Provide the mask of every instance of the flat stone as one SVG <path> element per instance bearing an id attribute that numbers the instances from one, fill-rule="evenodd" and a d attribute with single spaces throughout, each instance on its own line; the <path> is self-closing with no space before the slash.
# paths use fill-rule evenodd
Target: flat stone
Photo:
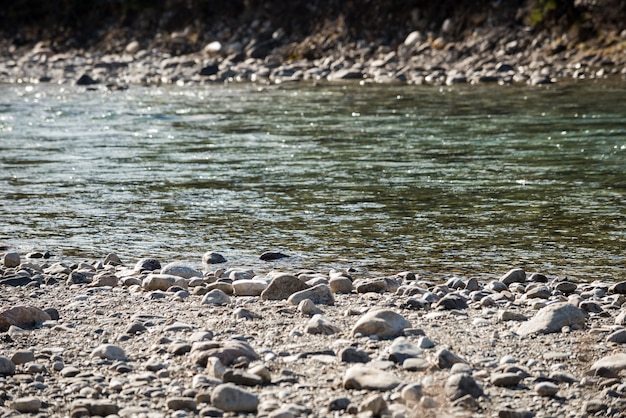
<path id="1" fill-rule="evenodd" d="M 533 299 L 532 298 L 548 299 L 552 294 L 551 289 L 546 286 L 536 286 L 528 291 L 526 294 L 527 298 Z"/>
<path id="2" fill-rule="evenodd" d="M 258 386 L 263 384 L 265 382 L 261 376 L 248 372 L 244 370 L 236 369 L 227 369 L 222 375 L 222 379 L 224 383 L 231 383 L 239 385 L 248 386 Z"/>
<path id="3" fill-rule="evenodd" d="M 216 264 L 225 263 L 227 262 L 226 258 L 222 255 L 218 253 L 214 252 L 207 252 L 203 255 L 202 259 L 202 263 L 205 264 Z"/>
<path id="4" fill-rule="evenodd" d="M 11 326 L 16 326 L 23 329 L 31 329 L 39 326 L 45 322 L 51 320 L 50 316 L 40 308 L 29 306 L 14 306 L 16 307 L 11 307 L 0 310 L 0 332 L 7 332 Z"/>
<path id="5" fill-rule="evenodd" d="M 166 404 L 169 410 L 187 410 L 192 411 L 196 409 L 197 405 L 195 398 L 185 397 L 171 397 L 166 399 Z"/>
<path id="6" fill-rule="evenodd" d="M 371 292 L 375 293 L 394 292 L 399 288 L 400 284 L 400 280 L 396 278 L 388 277 L 382 277 L 380 278 L 376 278 L 364 280 L 361 280 L 354 284 L 357 293 L 367 293 Z"/>
<path id="7" fill-rule="evenodd" d="M 530 319 L 522 324 L 517 331 L 518 334 L 524 336 L 532 334 L 542 334 L 560 332 L 563 327 L 575 325 L 584 327 L 587 315 L 583 310 L 573 305 L 566 302 L 557 302 L 549 305 L 541 309 Z"/>
<path id="8" fill-rule="evenodd" d="M 402 368 L 408 371 L 425 371 L 429 369 L 432 365 L 427 359 L 419 357 L 414 358 L 408 358 L 402 362 Z"/>
<path id="9" fill-rule="evenodd" d="M 34 351 L 30 350 L 19 350 L 15 352 L 11 358 L 11 361 L 16 365 L 22 364 L 35 361 Z"/>
<path id="10" fill-rule="evenodd" d="M 435 309 L 446 310 L 450 310 L 465 309 L 468 307 L 467 303 L 467 299 L 457 294 L 452 293 L 446 295 L 434 304 L 433 307 Z"/>
<path id="11" fill-rule="evenodd" d="M 385 309 L 376 309 L 368 312 L 359 319 L 351 331 L 351 335 L 360 334 L 367 336 L 376 336 L 381 339 L 394 338 L 401 335 L 405 328 L 411 327 L 411 323 L 399 314 L 391 310 Z"/>
<path id="12" fill-rule="evenodd" d="M 234 294 L 238 296 L 260 296 L 264 290 L 268 287 L 268 283 L 262 280 L 248 279 L 244 279 L 242 280 L 236 280 L 232 283 Z"/>
<path id="13" fill-rule="evenodd" d="M 343 381 L 343 385 L 345 389 L 370 390 L 388 391 L 396 387 L 401 384 L 401 380 L 391 373 L 373 367 L 369 367 L 362 365 L 356 365 L 349 368 L 345 373 Z"/>
<path id="14" fill-rule="evenodd" d="M 127 358 L 124 349 L 116 345 L 108 344 L 102 344 L 94 349 L 91 354 L 91 357 L 97 357 L 112 360 L 126 360 Z"/>
<path id="15" fill-rule="evenodd" d="M 604 357 L 598 360 L 591 366 L 590 371 L 593 374 L 607 375 L 607 371 L 611 375 L 615 375 L 619 374 L 622 370 L 626 370 L 626 353 L 620 353 Z"/>
<path id="16" fill-rule="evenodd" d="M 157 291 L 155 290 L 165 291 L 174 285 L 184 287 L 182 288 L 187 288 L 187 282 L 182 278 L 178 276 L 166 274 L 150 274 L 145 278 L 143 279 L 142 286 L 144 290 L 149 291 Z"/>
<path id="17" fill-rule="evenodd" d="M 552 397 L 556 395 L 559 390 L 559 386 L 551 382 L 539 382 L 534 387 L 535 392 L 540 396 L 547 397 Z"/>
<path id="18" fill-rule="evenodd" d="M 388 349 L 389 356 L 388 359 L 396 363 L 403 364 L 404 361 L 409 358 L 421 357 L 424 353 L 422 349 L 421 349 L 404 338 L 401 337 L 396 339 Z"/>
<path id="19" fill-rule="evenodd" d="M 37 413 L 41 408 L 42 404 L 41 400 L 37 398 L 32 396 L 24 397 L 14 399 L 11 404 L 12 409 L 22 413 Z"/>
<path id="20" fill-rule="evenodd" d="M 221 342 L 213 341 L 205 341 L 194 343 L 190 353 L 191 360 L 196 364 L 206 368 L 208 358 L 213 357 L 218 359 L 226 366 L 230 366 L 236 358 L 244 357 L 251 361 L 256 360 L 260 357 L 247 342 L 239 340 L 232 339 Z"/>
<path id="21" fill-rule="evenodd" d="M 615 331 L 607 336 L 606 339 L 608 342 L 612 342 L 620 344 L 626 344 L 626 329 L 623 329 Z"/>
<path id="22" fill-rule="evenodd" d="M 259 404 L 259 399 L 255 394 L 245 390 L 231 383 L 224 383 L 214 388 L 211 394 L 211 404 L 215 407 L 227 412 L 234 412 L 255 413 Z"/>
<path id="23" fill-rule="evenodd" d="M 508 386 L 517 386 L 522 378 L 521 376 L 516 373 L 512 373 L 493 373 L 490 379 L 491 383 L 495 386 L 507 387 Z"/>
<path id="24" fill-rule="evenodd" d="M 554 286 L 555 290 L 561 292 L 566 295 L 568 295 L 576 291 L 577 287 L 575 283 L 567 281 L 563 281 L 563 282 L 556 283 Z"/>
<path id="25" fill-rule="evenodd" d="M 281 252 L 268 251 L 263 253 L 262 253 L 260 257 L 260 260 L 265 261 L 274 261 L 285 258 L 289 258 L 290 256 Z"/>
<path id="26" fill-rule="evenodd" d="M 347 347 L 339 351 L 338 355 L 340 362 L 351 363 L 368 363 L 371 359 L 368 353 L 363 350 L 357 349 L 353 347 Z"/>
<path id="27" fill-rule="evenodd" d="M 298 305 L 302 300 L 306 299 L 310 299 L 313 303 L 317 304 L 326 305 L 334 305 L 334 296 L 329 286 L 325 284 L 322 284 L 294 293 L 288 298 L 288 302 L 294 305 Z"/>
<path id="28" fill-rule="evenodd" d="M 87 410 L 91 416 L 96 416 L 94 415 L 105 417 L 109 415 L 118 414 L 119 408 L 117 404 L 107 399 L 89 399 L 85 398 L 75 400 L 72 404 L 72 410 L 83 408 Z"/>
<path id="29" fill-rule="evenodd" d="M 181 277 L 186 279 L 190 279 L 194 277 L 203 277 L 203 273 L 189 266 L 175 262 L 163 266 L 161 270 L 161 274 L 170 275 Z"/>

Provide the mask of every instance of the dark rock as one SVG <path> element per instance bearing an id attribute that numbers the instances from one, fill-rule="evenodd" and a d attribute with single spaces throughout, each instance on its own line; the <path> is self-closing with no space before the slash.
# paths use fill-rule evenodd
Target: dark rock
<path id="1" fill-rule="evenodd" d="M 158 270 L 161 268 L 161 264 L 159 260 L 151 258 L 145 258 L 138 261 L 135 266 L 135 271 L 151 271 Z"/>
<path id="2" fill-rule="evenodd" d="M 339 398 L 333 399 L 328 403 L 328 408 L 327 406 L 328 411 L 339 411 L 346 410 L 350 404 L 351 402 L 349 398 L 341 397 L 343 398 Z"/>
<path id="3" fill-rule="evenodd" d="M 368 353 L 362 350 L 357 349 L 352 347 L 347 347 L 338 352 L 338 356 L 341 362 L 348 363 L 368 363 L 371 359 Z"/>
<path id="4" fill-rule="evenodd" d="M 482 397 L 483 391 L 479 384 L 474 379 L 472 376 L 462 373 L 457 373 L 450 376 L 445 383 L 445 392 L 448 398 L 452 401 L 456 400 L 464 396 L 469 395 L 475 398 Z"/>
<path id="5" fill-rule="evenodd" d="M 199 73 L 202 76 L 209 76 L 217 74 L 219 71 L 219 66 L 216 64 L 209 64 L 201 69 Z"/>
<path id="6" fill-rule="evenodd" d="M 289 258 L 290 256 L 286 254 L 279 252 L 273 252 L 269 251 L 262 254 L 261 253 L 260 259 L 263 261 L 273 261 L 285 258 Z"/>
<path id="7" fill-rule="evenodd" d="M 446 295 L 433 305 L 433 308 L 438 309 L 450 310 L 461 309 L 465 309 L 468 307 L 467 300 L 463 297 L 457 294 L 449 294 Z"/>
<path id="8" fill-rule="evenodd" d="M 98 84 L 98 81 L 94 80 L 90 75 L 84 74 L 76 81 L 76 85 L 83 86 L 87 86 L 91 85 Z"/>

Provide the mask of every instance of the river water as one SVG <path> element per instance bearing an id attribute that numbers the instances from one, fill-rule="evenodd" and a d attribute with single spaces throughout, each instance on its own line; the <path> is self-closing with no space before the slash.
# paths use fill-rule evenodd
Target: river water
<path id="1" fill-rule="evenodd" d="M 501 274 L 512 267 L 583 279 L 623 279 L 626 266 L 626 86 L 588 83 L 546 88 L 503 86 L 468 86 L 448 88 L 412 86 L 324 86 L 304 85 L 265 87 L 242 85 L 195 87 L 134 87 L 122 92 L 87 91 L 71 86 L 0 85 L 0 240 L 23 252 L 48 250 L 60 258 L 93 259 L 115 251 L 127 264 L 149 255 L 165 261 L 185 261 L 199 266 L 202 254 L 210 249 L 222 253 L 232 265 L 256 268 L 354 268 L 378 273 L 411 270 L 425 275 L 468 274 Z M 292 258 L 268 266 L 257 258 L 266 249 L 292 254 Z"/>

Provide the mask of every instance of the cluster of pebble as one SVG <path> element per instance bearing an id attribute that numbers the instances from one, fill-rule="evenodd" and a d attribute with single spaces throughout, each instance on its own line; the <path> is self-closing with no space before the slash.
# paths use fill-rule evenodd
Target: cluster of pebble
<path id="1" fill-rule="evenodd" d="M 357 271 L 256 272 L 243 268 L 215 268 L 227 262 L 220 254 L 208 253 L 203 257 L 203 271 L 177 262 L 162 265 L 158 259 L 143 259 L 128 268 L 113 253 L 100 262 L 57 263 L 36 252 L 23 259 L 17 252 L 3 253 L 0 271 L 0 339 L 0 417 L 29 413 L 45 416 L 171 417 L 248 415 L 269 417 L 328 416 L 388 417 L 453 416 L 545 417 L 550 416 L 626 416 L 626 281 L 580 283 L 514 269 L 491 281 L 455 276 L 440 284 L 406 272 L 384 277 L 370 277 Z M 262 258 L 271 262 L 287 255 L 267 252 Z"/>
<path id="2" fill-rule="evenodd" d="M 250 82 L 270 84 L 304 81 L 312 82 L 358 80 L 362 82 L 444 85 L 471 83 L 528 84 L 532 85 L 552 83 L 559 79 L 601 79 L 613 76 L 626 77 L 626 55 L 617 48 L 601 50 L 568 47 L 566 38 L 551 39 L 547 34 L 534 35 L 521 29 L 516 31 L 506 28 L 477 28 L 472 36 L 456 41 L 429 33 L 416 31 L 407 35 L 403 43 L 396 46 L 361 41 L 346 45 L 337 45 L 322 59 L 306 59 L 283 56 L 284 45 L 271 49 L 262 49 L 263 42 L 242 42 L 238 40 L 222 43 L 218 41 L 211 42 L 201 51 L 192 54 L 176 55 L 156 49 L 143 49 L 138 41 L 129 42 L 121 52 L 55 52 L 43 42 L 28 51 L 16 50 L 0 57 L 0 82 L 52 83 L 73 83 L 94 87 L 123 88 L 129 84 L 172 84 L 185 85 L 232 82 Z M 624 45 L 625 31 L 615 39 L 616 45 Z"/>

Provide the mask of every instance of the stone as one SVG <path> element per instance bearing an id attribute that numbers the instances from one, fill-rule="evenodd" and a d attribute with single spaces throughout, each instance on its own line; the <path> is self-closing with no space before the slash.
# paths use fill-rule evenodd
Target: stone
<path id="1" fill-rule="evenodd" d="M 413 47 L 419 43 L 422 39 L 422 34 L 418 31 L 414 31 L 410 33 L 409 33 L 405 39 L 404 38 L 403 44 L 408 47 Z"/>
<path id="2" fill-rule="evenodd" d="M 557 291 L 561 292 L 566 295 L 568 295 L 576 291 L 577 287 L 575 283 L 567 281 L 563 281 L 558 283 L 556 283 L 553 288 Z"/>
<path id="3" fill-rule="evenodd" d="M 192 362 L 203 367 L 207 367 L 207 362 L 210 357 L 215 357 L 226 366 L 230 366 L 238 358 L 245 358 L 251 361 L 256 360 L 260 357 L 247 342 L 239 340 L 231 339 L 223 342 L 211 341 L 205 341 L 193 343 L 190 355 Z"/>
<path id="4" fill-rule="evenodd" d="M 336 294 L 350 294 L 353 290 L 353 284 L 352 280 L 348 277 L 340 275 L 330 278 L 329 282 L 329 286 L 332 292 Z"/>
<path id="5" fill-rule="evenodd" d="M 523 314 L 522 313 L 510 310 L 500 310 L 497 314 L 498 321 L 502 322 L 511 321 L 526 321 L 528 318 Z"/>
<path id="6" fill-rule="evenodd" d="M 8 252 L 4 254 L 3 259 L 3 265 L 7 268 L 12 268 L 17 267 L 19 266 L 21 262 L 19 253 L 13 252 Z"/>
<path id="7" fill-rule="evenodd" d="M 327 406 L 327 410 L 330 412 L 331 411 L 344 411 L 347 409 L 351 402 L 349 398 L 343 397 L 339 397 L 341 398 L 335 398 L 330 400 Z"/>
<path id="8" fill-rule="evenodd" d="M 231 383 L 225 383 L 219 385 L 214 388 L 211 394 L 211 404 L 215 407 L 227 412 L 248 413 L 255 413 L 259 404 L 259 399 L 255 394 L 238 387 Z"/>
<path id="9" fill-rule="evenodd" d="M 364 399 L 359 406 L 359 412 L 370 412 L 374 416 L 380 416 L 387 408 L 387 403 L 384 399 L 380 394 L 373 394 Z"/>
<path id="10" fill-rule="evenodd" d="M 204 295 L 201 301 L 201 304 L 206 305 L 227 305 L 231 303 L 231 299 L 226 293 L 221 290 L 217 289 L 213 289 Z"/>
<path id="11" fill-rule="evenodd" d="M 11 376 L 15 374 L 16 370 L 16 365 L 9 359 L 5 357 L 1 356 L 0 357 L 0 376 Z"/>
<path id="12" fill-rule="evenodd" d="M 386 391 L 391 390 L 401 384 L 401 380 L 392 374 L 388 372 L 372 367 L 368 367 L 363 365 L 355 365 L 346 370 L 343 380 L 343 386 L 345 389 L 368 390 Z"/>
<path id="13" fill-rule="evenodd" d="M 245 279 L 241 280 L 236 280 L 232 283 L 234 294 L 238 296 L 260 296 L 265 289 L 266 289 L 268 285 L 266 281 L 261 280 L 249 279 Z"/>
<path id="14" fill-rule="evenodd" d="M 522 336 L 534 334 L 542 334 L 560 332 L 563 327 L 576 325 L 582 328 L 585 324 L 587 314 L 581 309 L 571 304 L 564 302 L 558 302 L 549 305 L 539 310 L 532 318 L 525 322 L 518 328 L 517 333 Z"/>
<path id="15" fill-rule="evenodd" d="M 340 331 L 340 328 L 331 323 L 331 322 L 318 313 L 309 320 L 306 326 L 306 332 L 310 334 L 317 335 L 331 335 L 336 333 Z"/>
<path id="16" fill-rule="evenodd" d="M 35 328 L 47 321 L 51 320 L 50 316 L 40 308 L 29 306 L 15 306 L 15 307 L 0 309 L 0 332 L 7 332 L 12 325 L 23 329 L 30 329 Z"/>
<path id="17" fill-rule="evenodd" d="M 411 323 L 399 314 L 391 310 L 385 309 L 377 309 L 368 312 L 359 319 L 352 329 L 351 335 L 361 334 L 365 336 L 375 336 L 381 339 L 395 338 L 401 335 L 405 328 L 411 327 Z"/>
<path id="18" fill-rule="evenodd" d="M 626 329 L 620 329 L 622 330 L 617 330 L 613 332 L 606 337 L 607 342 L 611 342 L 621 344 L 626 344 Z"/>
<path id="19" fill-rule="evenodd" d="M 219 65 L 217 64 L 208 64 L 200 69 L 199 74 L 199 75 L 204 76 L 209 76 L 216 75 L 219 71 Z"/>
<path id="20" fill-rule="evenodd" d="M 31 396 L 26 396 L 28 397 L 23 397 L 14 399 L 11 404 L 12 409 L 22 413 L 37 413 L 41 409 L 42 405 L 41 400 L 35 397 Z"/>
<path id="21" fill-rule="evenodd" d="M 415 404 L 419 402 L 423 394 L 422 385 L 418 383 L 412 383 L 403 387 L 400 393 L 402 400 L 406 403 L 413 403 Z"/>
<path id="22" fill-rule="evenodd" d="M 517 386 L 522 378 L 519 374 L 510 372 L 506 373 L 492 373 L 490 380 L 493 385 L 502 387 Z"/>
<path id="23" fill-rule="evenodd" d="M 273 278 L 269 284 L 263 291 L 261 294 L 261 299 L 266 300 L 283 300 L 288 298 L 293 294 L 308 289 L 310 286 L 295 276 L 288 274 L 282 274 Z"/>
<path id="24" fill-rule="evenodd" d="M 91 357 L 96 357 L 111 360 L 126 360 L 127 358 L 124 349 L 116 345 L 110 344 L 102 344 L 94 349 L 91 353 Z"/>
<path id="25" fill-rule="evenodd" d="M 580 302 L 579 307 L 581 309 L 589 313 L 601 313 L 603 310 L 600 304 L 594 301 L 585 300 L 585 301 Z"/>
<path id="26" fill-rule="evenodd" d="M 325 284 L 322 284 L 294 293 L 287 298 L 288 302 L 294 305 L 298 305 L 302 300 L 306 299 L 310 299 L 313 303 L 317 304 L 326 305 L 334 305 L 334 296 L 329 286 Z"/>
<path id="27" fill-rule="evenodd" d="M 545 286 L 536 286 L 528 291 L 526 294 L 527 298 L 531 299 L 533 298 L 548 299 L 552 294 L 552 293 L 549 287 Z"/>
<path id="28" fill-rule="evenodd" d="M 526 273 L 523 269 L 519 268 L 515 268 L 510 270 L 501 277 L 499 281 L 503 283 L 508 286 L 513 283 L 517 282 L 518 283 L 524 283 L 526 280 Z"/>
<path id="29" fill-rule="evenodd" d="M 169 275 L 181 277 L 185 279 L 190 279 L 194 277 L 203 277 L 203 273 L 189 266 L 180 263 L 175 262 L 169 263 L 161 268 L 161 274 L 165 275 Z"/>
<path id="30" fill-rule="evenodd" d="M 11 358 L 11 361 L 16 365 L 18 365 L 26 363 L 35 361 L 34 351 L 30 350 L 20 350 L 15 352 Z"/>
<path id="31" fill-rule="evenodd" d="M 446 395 L 452 402 L 464 396 L 469 395 L 475 398 L 482 396 L 483 392 L 481 387 L 472 376 L 462 373 L 455 373 L 447 378 L 444 389 Z"/>
<path id="32" fill-rule="evenodd" d="M 303 299 L 299 304 L 297 310 L 304 315 L 312 316 L 318 314 L 322 314 L 323 312 L 309 299 Z"/>
<path id="33" fill-rule="evenodd" d="M 388 359 L 396 363 L 402 364 L 406 359 L 418 357 L 422 356 L 424 353 L 422 349 L 413 344 L 404 337 L 400 337 L 395 340 L 388 349 L 389 357 L 388 355 Z"/>
<path id="34" fill-rule="evenodd" d="M 105 258 L 103 262 L 104 265 L 118 266 L 122 265 L 122 263 L 118 255 L 117 255 L 113 253 L 109 253 Z"/>
<path id="35" fill-rule="evenodd" d="M 622 370 L 626 370 L 626 353 L 619 353 L 612 355 L 603 357 L 592 364 L 590 371 L 591 374 L 605 376 L 611 376 L 618 375 Z"/>
<path id="36" fill-rule="evenodd" d="M 608 290 L 609 294 L 626 294 L 626 281 L 621 281 L 610 286 Z"/>
<path id="37" fill-rule="evenodd" d="M 154 291 L 158 290 L 163 291 L 167 291 L 171 287 L 176 285 L 185 288 L 187 287 L 186 281 L 182 278 L 178 276 L 166 274 L 150 274 L 144 278 L 142 282 L 142 288 L 146 291 Z"/>
<path id="38" fill-rule="evenodd" d="M 347 347 L 339 351 L 338 357 L 341 362 L 350 363 L 367 363 L 371 361 L 369 354 L 363 350 L 360 350 L 353 347 Z"/>
<path id="39" fill-rule="evenodd" d="M 196 399 L 189 397 L 176 396 L 172 397 L 166 399 L 166 404 L 168 409 L 173 410 L 185 410 L 194 411 L 197 406 Z"/>
<path id="40" fill-rule="evenodd" d="M 107 399 L 92 399 L 82 398 L 74 401 L 71 408 L 73 410 L 79 409 L 83 409 L 88 411 L 89 415 L 94 416 L 98 416 L 105 417 L 109 415 L 113 415 L 119 413 L 119 408 L 117 404 Z"/>
<path id="41" fill-rule="evenodd" d="M 399 288 L 400 284 L 399 279 L 390 277 L 380 277 L 382 278 L 377 278 L 358 281 L 358 282 L 354 284 L 357 293 L 367 293 L 371 292 L 375 293 L 394 292 Z"/>
<path id="42" fill-rule="evenodd" d="M 425 371 L 431 368 L 432 364 L 425 358 L 419 357 L 409 358 L 405 359 L 402 363 L 402 369 L 409 371 Z"/>
<path id="43" fill-rule="evenodd" d="M 626 310 L 622 310 L 615 318 L 615 321 L 614 321 L 616 325 L 620 325 L 622 326 L 626 325 Z"/>
<path id="44" fill-rule="evenodd" d="M 280 252 L 276 252 L 269 251 L 262 253 L 260 257 L 260 260 L 265 261 L 274 261 L 285 258 L 289 258 L 290 256 L 286 254 Z"/>
<path id="45" fill-rule="evenodd" d="M 202 259 L 202 263 L 205 264 L 218 264 L 225 263 L 227 262 L 226 258 L 222 255 L 218 253 L 214 252 L 207 252 L 203 255 Z"/>
<path id="46" fill-rule="evenodd" d="M 451 293 L 453 294 L 447 294 L 433 305 L 434 309 L 446 310 L 450 310 L 465 309 L 468 307 L 467 303 L 467 299 L 457 294 Z"/>
<path id="47" fill-rule="evenodd" d="M 436 354 L 437 366 L 442 369 L 447 369 L 451 368 L 458 363 L 462 363 L 467 364 L 467 361 L 455 354 L 446 349 L 442 348 Z"/>
<path id="48" fill-rule="evenodd" d="M 160 261 L 156 259 L 150 258 L 143 258 L 145 259 L 140 259 L 136 264 L 134 268 L 134 270 L 139 272 L 144 271 L 150 271 L 159 270 L 161 267 Z"/>
<path id="49" fill-rule="evenodd" d="M 224 383 L 231 383 L 239 385 L 248 386 L 258 386 L 263 384 L 265 382 L 261 376 L 239 369 L 227 369 L 222 373 L 221 378 Z"/>
<path id="50" fill-rule="evenodd" d="M 79 86 L 89 86 L 91 85 L 98 84 L 98 81 L 91 77 L 91 76 L 87 74 L 83 74 L 77 79 L 75 84 Z"/>
<path id="51" fill-rule="evenodd" d="M 551 382 L 544 381 L 544 382 L 537 383 L 534 387 L 535 392 L 540 396 L 547 397 L 552 397 L 556 395 L 559 390 L 559 386 Z"/>

